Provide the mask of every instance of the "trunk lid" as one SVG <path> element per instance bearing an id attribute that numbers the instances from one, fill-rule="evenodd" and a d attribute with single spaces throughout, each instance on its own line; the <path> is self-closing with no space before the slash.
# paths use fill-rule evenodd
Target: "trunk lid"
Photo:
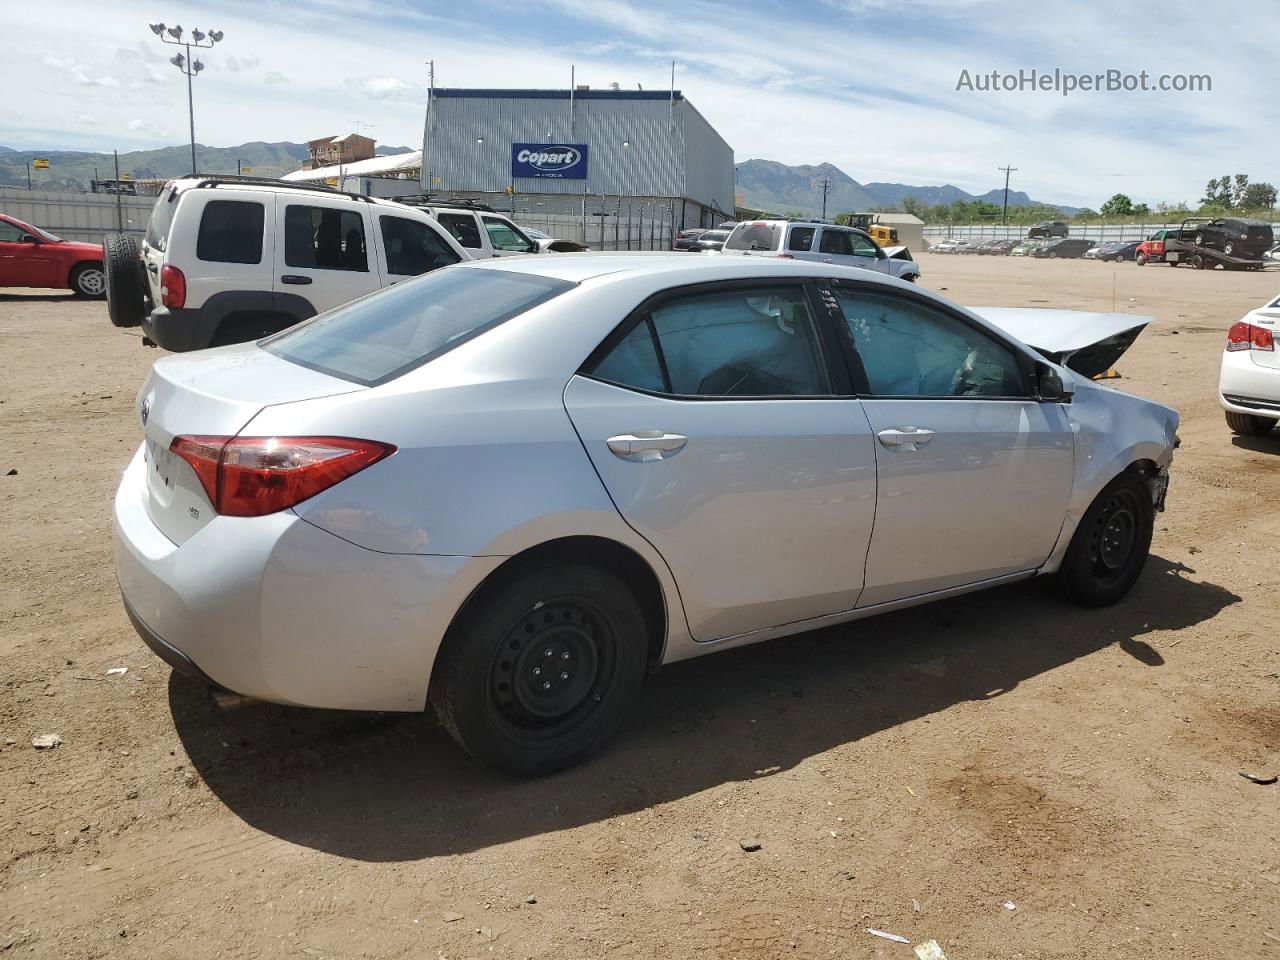
<path id="1" fill-rule="evenodd" d="M 149 516 L 165 536 L 179 545 L 212 520 L 216 512 L 192 466 L 168 451 L 175 436 L 186 435 L 235 436 L 265 406 L 362 390 L 366 388 L 281 360 L 253 345 L 239 345 L 215 350 L 169 356 L 157 361 L 139 393 L 135 411 L 144 434 L 147 482 L 146 505 Z"/>
<path id="2" fill-rule="evenodd" d="M 1253 311 L 1243 319 L 1247 322 L 1267 330 L 1271 333 L 1275 343 L 1280 343 L 1280 297 L 1265 307 Z M 1274 348 L 1270 351 L 1254 349 L 1249 351 L 1250 358 L 1255 365 L 1271 369 L 1280 369 L 1280 348 Z"/>
<path id="3" fill-rule="evenodd" d="M 1154 318 L 1125 314 L 1039 308 L 970 307 L 972 312 L 1039 352 L 1051 361 L 1061 364 L 1087 377 L 1092 377 L 1107 372 Z"/>

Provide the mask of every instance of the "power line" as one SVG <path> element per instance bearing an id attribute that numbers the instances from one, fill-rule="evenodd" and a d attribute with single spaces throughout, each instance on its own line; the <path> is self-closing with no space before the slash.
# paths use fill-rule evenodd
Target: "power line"
<path id="1" fill-rule="evenodd" d="M 1008 203 L 1009 181 L 1011 172 L 1015 172 L 1018 169 L 1008 165 L 1004 167 L 997 168 L 1005 173 L 1005 181 L 1003 205 L 1002 216 L 1002 225 L 1007 225 L 1007 211 Z"/>
<path id="2" fill-rule="evenodd" d="M 827 197 L 829 188 L 831 183 L 830 178 L 824 178 L 820 183 L 822 190 L 822 219 L 826 220 L 827 210 Z"/>

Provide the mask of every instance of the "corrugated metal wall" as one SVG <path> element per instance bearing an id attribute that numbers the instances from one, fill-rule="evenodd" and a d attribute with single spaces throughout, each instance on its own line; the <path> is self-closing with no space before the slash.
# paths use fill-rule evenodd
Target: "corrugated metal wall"
<path id="1" fill-rule="evenodd" d="M 0 210 L 17 219 L 53 233 L 67 240 L 99 242 L 106 233 L 116 232 L 121 225 L 125 233 L 141 236 L 145 229 L 156 198 L 148 197 L 121 196 L 117 212 L 117 199 L 114 195 L 22 190 L 14 188 L 0 188 Z"/>
<path id="2" fill-rule="evenodd" d="M 673 106 L 667 94 L 650 99 L 611 98 L 598 92 L 592 97 L 566 98 L 450 96 L 439 91 L 432 105 L 423 166 L 423 188 L 431 192 L 501 193 L 510 182 L 512 143 L 583 143 L 588 145 L 588 179 L 519 178 L 513 182 L 517 194 L 576 195 L 687 198 L 724 211 L 733 210 L 733 152 L 679 92 Z"/>

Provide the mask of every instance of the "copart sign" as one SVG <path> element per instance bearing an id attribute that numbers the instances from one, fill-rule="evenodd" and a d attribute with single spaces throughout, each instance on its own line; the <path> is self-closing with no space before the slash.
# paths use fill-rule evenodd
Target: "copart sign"
<path id="1" fill-rule="evenodd" d="M 588 147 L 583 144 L 512 143 L 511 174 L 513 178 L 587 179 Z"/>

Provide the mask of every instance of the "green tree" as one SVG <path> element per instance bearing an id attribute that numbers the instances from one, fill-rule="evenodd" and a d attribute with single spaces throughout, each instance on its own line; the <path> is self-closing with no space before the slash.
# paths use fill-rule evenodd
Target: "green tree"
<path id="1" fill-rule="evenodd" d="M 1100 212 L 1106 216 L 1128 216 L 1133 214 L 1133 203 L 1127 195 L 1118 193 L 1103 203 Z"/>
<path id="2" fill-rule="evenodd" d="M 1232 207 L 1239 208 L 1243 205 L 1242 201 L 1249 184 L 1249 176 L 1246 174 L 1236 174 L 1234 178 L 1234 183 L 1232 187 L 1231 194 Z"/>
<path id="3" fill-rule="evenodd" d="M 1249 184 L 1241 194 L 1240 206 L 1245 209 L 1256 210 L 1268 210 L 1274 207 L 1277 199 L 1277 189 L 1269 183 L 1263 182 Z"/>
<path id="4" fill-rule="evenodd" d="M 1133 206 L 1131 213 L 1133 216 L 1144 217 L 1150 216 L 1151 212 L 1149 206 L 1145 203 L 1138 203 Z"/>
<path id="5" fill-rule="evenodd" d="M 926 216 L 928 212 L 928 206 L 913 195 L 907 195 L 902 198 L 901 204 L 903 211 L 908 214 L 916 216 L 923 220 Z"/>
<path id="6" fill-rule="evenodd" d="M 1230 209 L 1232 205 L 1231 180 L 1227 175 L 1220 178 L 1210 180 L 1207 185 L 1204 196 L 1201 200 L 1201 206 L 1206 207 L 1224 209 Z"/>

